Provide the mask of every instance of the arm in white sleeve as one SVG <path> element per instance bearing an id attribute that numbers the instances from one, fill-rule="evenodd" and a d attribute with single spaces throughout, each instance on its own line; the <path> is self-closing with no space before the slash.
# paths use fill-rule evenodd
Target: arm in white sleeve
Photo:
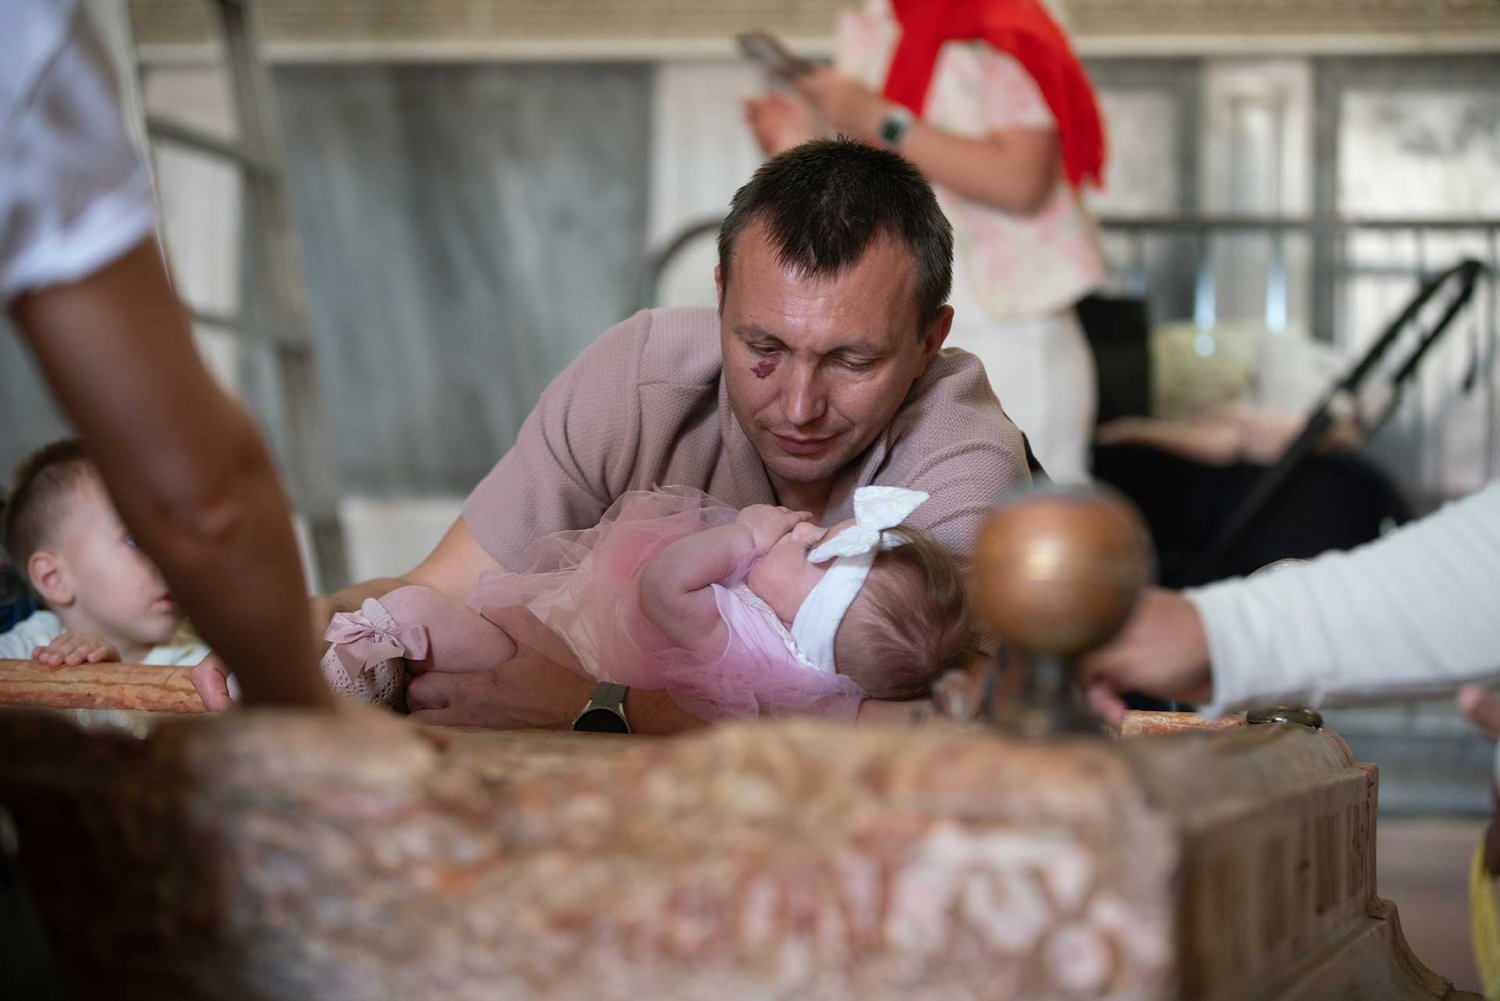
<path id="1" fill-rule="evenodd" d="M 1476 494 L 1354 551 L 1332 554 L 1252 580 L 1227 581 L 1186 593 L 1201 616 L 1208 639 L 1213 678 L 1213 701 L 1204 711 L 1216 714 L 1254 702 L 1293 701 L 1309 705 L 1332 701 L 1434 694 L 1496 675 L 1500 667 L 1500 481 Z"/>

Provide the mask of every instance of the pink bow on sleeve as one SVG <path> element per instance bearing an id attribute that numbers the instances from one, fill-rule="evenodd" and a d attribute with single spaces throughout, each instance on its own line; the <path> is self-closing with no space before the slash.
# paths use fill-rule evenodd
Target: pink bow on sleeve
<path id="1" fill-rule="evenodd" d="M 372 599 L 367 599 L 357 613 L 335 613 L 323 638 L 332 643 L 338 660 L 352 679 L 368 672 L 387 660 L 395 658 L 421 660 L 427 657 L 429 649 L 429 633 L 424 625 L 400 627 L 391 618 L 389 612 Z M 390 624 L 377 626 L 377 622 Z"/>

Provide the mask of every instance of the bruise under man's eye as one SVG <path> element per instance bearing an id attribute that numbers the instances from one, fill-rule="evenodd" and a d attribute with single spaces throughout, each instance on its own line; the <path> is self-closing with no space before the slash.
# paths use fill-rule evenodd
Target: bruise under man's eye
<path id="1" fill-rule="evenodd" d="M 779 365 L 779 358 L 775 357 L 770 357 L 759 361 L 752 369 L 753 374 L 760 379 L 764 379 L 773 373 Z"/>

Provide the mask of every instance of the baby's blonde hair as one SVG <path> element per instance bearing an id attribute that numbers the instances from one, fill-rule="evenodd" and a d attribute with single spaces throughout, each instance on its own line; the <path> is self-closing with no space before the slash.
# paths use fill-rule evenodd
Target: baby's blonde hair
<path id="1" fill-rule="evenodd" d="M 871 698 L 898 700 L 925 696 L 933 680 L 949 668 L 960 666 L 974 639 L 961 570 L 952 554 L 928 534 L 904 525 L 894 529 L 911 540 L 908 544 L 879 553 L 863 588 L 850 607 L 835 637 L 835 658 L 839 672 L 855 680 Z"/>

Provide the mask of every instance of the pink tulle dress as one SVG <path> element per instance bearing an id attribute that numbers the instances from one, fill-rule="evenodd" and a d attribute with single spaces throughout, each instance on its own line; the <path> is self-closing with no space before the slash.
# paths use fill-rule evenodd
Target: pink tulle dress
<path id="1" fill-rule="evenodd" d="M 821 672 L 799 660 L 788 628 L 743 582 L 754 560 L 749 560 L 721 582 L 711 585 L 729 635 L 724 649 L 710 657 L 692 653 L 669 641 L 642 613 L 639 584 L 646 566 L 671 543 L 697 532 L 735 522 L 737 510 L 689 487 L 623 494 L 593 529 L 547 535 L 529 547 L 517 570 L 485 573 L 466 599 L 469 606 L 521 643 L 564 665 L 598 680 L 671 692 L 683 708 L 701 718 L 718 719 L 796 713 L 851 718 L 864 692 L 845 675 Z"/>

